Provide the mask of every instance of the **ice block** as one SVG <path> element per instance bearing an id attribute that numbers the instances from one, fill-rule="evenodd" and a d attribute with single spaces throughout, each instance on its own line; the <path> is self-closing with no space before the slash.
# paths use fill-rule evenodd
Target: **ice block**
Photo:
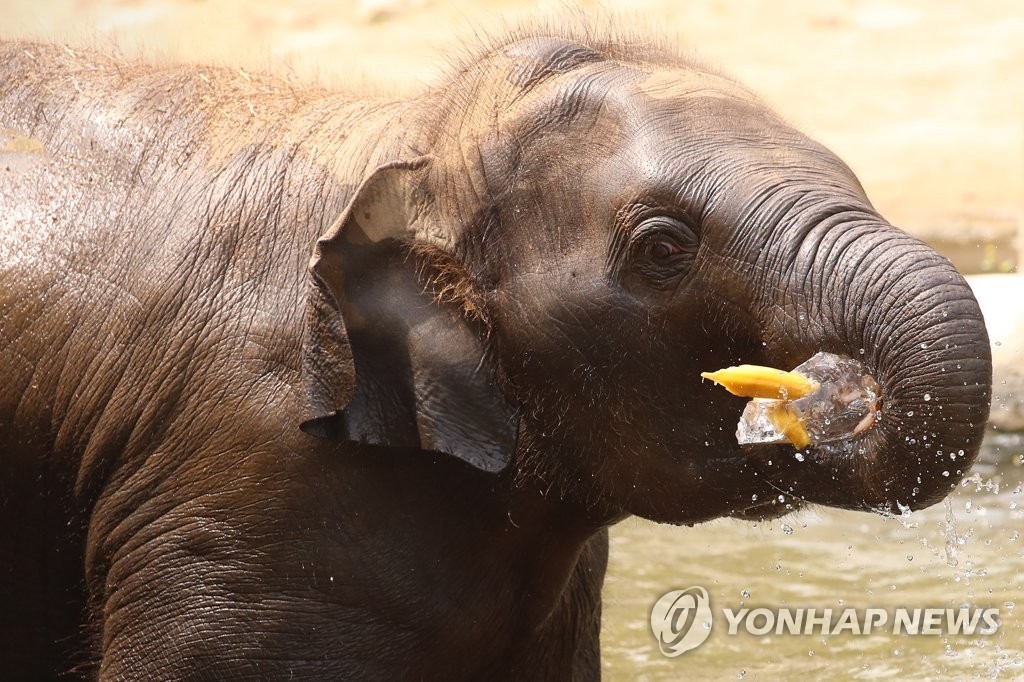
<path id="1" fill-rule="evenodd" d="M 789 372 L 751 365 L 744 365 L 701 375 L 722 385 L 735 394 L 753 398 L 747 405 L 740 419 L 736 434 L 739 443 L 792 443 L 798 450 L 814 444 L 848 440 L 870 429 L 878 418 L 880 390 L 876 382 L 859 361 L 829 353 L 818 353 Z"/>

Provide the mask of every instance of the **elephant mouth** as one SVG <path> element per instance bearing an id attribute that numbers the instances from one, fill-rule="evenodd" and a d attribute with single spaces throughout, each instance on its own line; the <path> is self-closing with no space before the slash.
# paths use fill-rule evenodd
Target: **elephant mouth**
<path id="1" fill-rule="evenodd" d="M 753 365 L 744 365 L 701 375 L 736 395 L 749 398 L 737 425 L 736 438 L 740 445 L 763 443 L 787 443 L 799 450 L 824 446 L 830 451 L 853 453 L 855 438 L 871 430 L 881 417 L 881 389 L 869 369 L 860 360 L 829 353 L 817 353 L 791 371 Z"/>
<path id="2" fill-rule="evenodd" d="M 744 497 L 735 499 L 730 516 L 758 520 L 785 515 L 809 503 L 894 513 L 931 504 L 960 479 L 972 460 L 973 443 L 955 445 L 935 427 L 948 427 L 963 420 L 949 392 L 933 380 L 918 381 L 926 372 L 920 368 L 911 374 L 903 364 L 900 372 L 875 371 L 863 360 L 845 355 L 817 352 L 792 370 L 735 368 L 733 374 L 714 373 L 729 392 L 749 398 L 737 422 L 734 454 L 714 463 L 715 469 L 742 468 L 747 474 Z M 791 397 L 784 388 L 794 386 L 793 372 L 815 383 L 814 390 Z"/>
<path id="3" fill-rule="evenodd" d="M 764 485 L 776 495 L 766 503 L 755 499 L 734 514 L 742 518 L 762 518 L 782 515 L 807 503 L 895 514 L 928 506 L 942 498 L 964 476 L 975 458 L 985 420 L 975 407 L 985 401 L 961 398 L 968 391 L 982 392 L 984 382 L 969 382 L 966 373 L 955 372 L 961 366 L 956 360 L 924 365 L 899 364 L 898 370 L 871 371 L 866 364 L 857 360 L 857 371 L 832 387 L 840 390 L 814 399 L 821 409 L 802 404 L 796 411 L 807 436 L 802 440 L 785 431 L 785 423 L 774 424 L 770 434 L 748 434 L 738 447 Z M 763 410 L 753 415 L 749 403 L 739 425 L 753 416 L 763 417 Z"/>

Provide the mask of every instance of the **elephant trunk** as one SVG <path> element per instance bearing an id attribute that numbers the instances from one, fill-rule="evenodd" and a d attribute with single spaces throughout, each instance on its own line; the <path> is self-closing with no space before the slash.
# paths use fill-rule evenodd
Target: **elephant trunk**
<path id="1" fill-rule="evenodd" d="M 985 428 L 991 394 L 991 356 L 982 313 L 966 281 L 947 260 L 922 243 L 874 218 L 852 221 L 847 217 L 841 225 L 816 224 L 800 241 L 788 264 L 771 271 L 785 273 L 767 292 L 764 300 L 762 329 L 775 330 L 763 339 L 770 359 L 790 368 L 821 350 L 859 359 L 881 387 L 881 411 L 874 426 L 854 439 L 852 450 L 819 446 L 802 459 L 788 457 L 773 470 L 795 494 L 810 502 L 855 509 L 918 509 L 942 499 L 968 471 L 979 450 Z"/>

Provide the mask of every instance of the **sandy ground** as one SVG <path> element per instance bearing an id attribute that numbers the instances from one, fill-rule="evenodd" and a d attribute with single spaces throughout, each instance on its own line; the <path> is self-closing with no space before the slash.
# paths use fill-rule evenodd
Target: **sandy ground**
<path id="1" fill-rule="evenodd" d="M 600 14 L 603 7 L 626 13 L 623 24 L 652 25 L 757 90 L 791 121 L 835 150 L 856 170 L 877 207 L 895 223 L 931 241 L 968 272 L 1007 271 L 1019 260 L 1013 243 L 1024 208 L 1024 4 L 1011 0 L 833 0 L 773 2 L 709 0 L 645 0 L 598 3 L 583 0 L 575 6 L 586 15 Z M 77 45 L 96 45 L 154 59 L 229 64 L 245 68 L 289 71 L 305 81 L 392 83 L 413 87 L 435 79 L 445 64 L 444 55 L 458 49 L 479 28 L 490 29 L 563 6 L 555 3 L 525 3 L 508 0 L 293 0 L 0 0 L 0 35 L 65 40 Z"/>

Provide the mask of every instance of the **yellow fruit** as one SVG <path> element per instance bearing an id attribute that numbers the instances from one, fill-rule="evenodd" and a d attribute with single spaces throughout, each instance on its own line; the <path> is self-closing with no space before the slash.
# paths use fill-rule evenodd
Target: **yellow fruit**
<path id="1" fill-rule="evenodd" d="M 810 436 L 800 419 L 786 403 L 779 403 L 768 411 L 767 416 L 777 431 L 784 435 L 798 450 L 807 447 L 810 443 Z"/>
<path id="2" fill-rule="evenodd" d="M 700 375 L 723 387 L 732 394 L 744 397 L 795 400 L 814 392 L 820 387 L 818 383 L 799 374 L 768 367 L 753 365 L 740 365 L 713 372 L 705 372 Z"/>

